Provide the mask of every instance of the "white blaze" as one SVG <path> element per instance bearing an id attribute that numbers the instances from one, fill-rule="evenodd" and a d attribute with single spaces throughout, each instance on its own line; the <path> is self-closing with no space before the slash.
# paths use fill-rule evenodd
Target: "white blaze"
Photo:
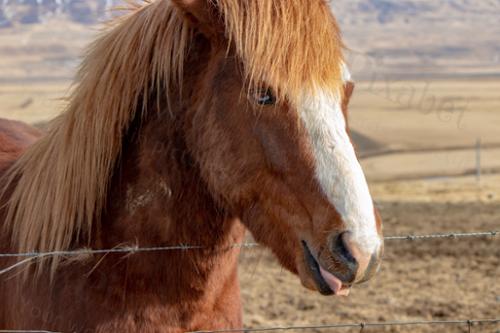
<path id="1" fill-rule="evenodd" d="M 365 176 L 356 156 L 355 151 L 346 130 L 346 122 L 342 112 L 341 101 L 337 93 L 331 94 L 321 92 L 306 97 L 299 112 L 305 127 L 309 134 L 315 160 L 315 169 L 316 177 L 325 195 L 343 219 L 347 230 L 351 232 L 353 239 L 363 251 L 370 255 L 382 244 L 376 228 L 376 221 L 373 203 L 368 187 Z M 343 65 L 344 79 L 350 81 L 350 75 L 347 68 Z"/>

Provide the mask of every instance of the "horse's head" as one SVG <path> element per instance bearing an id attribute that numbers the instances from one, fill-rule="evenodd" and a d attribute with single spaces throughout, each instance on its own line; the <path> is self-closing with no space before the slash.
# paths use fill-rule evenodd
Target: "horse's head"
<path id="1" fill-rule="evenodd" d="M 350 286 L 370 278 L 378 268 L 383 247 L 381 224 L 347 129 L 347 106 L 352 90 L 349 73 L 342 59 L 342 45 L 334 18 L 324 0 L 255 0 L 175 0 L 181 11 L 198 31 L 193 52 L 204 62 L 183 88 L 192 92 L 186 106 L 188 114 L 188 145 L 212 194 L 231 212 L 239 217 L 252 233 L 256 240 L 271 248 L 285 267 L 299 275 L 303 284 L 324 294 L 346 295 Z"/>

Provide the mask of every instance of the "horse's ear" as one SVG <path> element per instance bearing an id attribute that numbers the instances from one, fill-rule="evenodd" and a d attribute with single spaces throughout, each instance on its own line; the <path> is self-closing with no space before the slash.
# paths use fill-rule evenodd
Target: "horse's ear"
<path id="1" fill-rule="evenodd" d="M 186 19 L 196 28 L 200 30 L 203 34 L 207 35 L 213 35 L 216 31 L 216 26 L 214 20 L 214 5 L 212 0 L 172 0 L 173 4 L 179 8 L 183 14 Z"/>

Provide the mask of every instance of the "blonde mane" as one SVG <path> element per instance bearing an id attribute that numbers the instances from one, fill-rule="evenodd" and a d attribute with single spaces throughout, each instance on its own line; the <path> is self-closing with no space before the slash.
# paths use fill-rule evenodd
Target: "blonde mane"
<path id="1" fill-rule="evenodd" d="M 340 64 L 343 60 L 343 47 L 339 28 L 326 0 L 274 0 L 270 1 L 260 0 L 251 1 L 245 0 L 216 0 L 222 11 L 228 39 L 235 45 L 237 53 L 244 63 L 246 77 L 250 84 L 249 89 L 265 84 L 273 88 L 280 99 L 288 99 L 296 102 L 306 93 L 316 94 L 319 90 L 336 93 L 342 90 L 342 84 Z"/>
<path id="2" fill-rule="evenodd" d="M 122 141 L 138 108 L 140 112 L 145 112 L 146 99 L 159 93 L 168 94 L 169 88 L 182 83 L 183 67 L 193 32 L 176 7 L 166 0 L 156 0 L 133 6 L 131 13 L 120 19 L 90 47 L 77 76 L 77 85 L 65 113 L 57 119 L 51 131 L 24 154 L 9 171 L 3 182 L 5 188 L 12 184 L 13 192 L 6 205 L 6 225 L 12 233 L 12 241 L 19 252 L 68 250 L 78 238 L 88 239 L 106 204 L 109 183 L 122 149 Z M 342 59 L 342 48 L 338 29 L 326 2 L 322 0 L 212 0 L 213 5 L 217 7 L 228 38 L 242 61 L 247 79 L 253 86 L 268 83 L 281 98 L 300 96 L 305 90 L 328 89 L 339 91 L 341 85 L 340 63 Z M 57 268 L 58 258 L 51 259 L 53 269 Z"/>
<path id="3" fill-rule="evenodd" d="M 121 152 L 123 136 L 134 117 L 140 98 L 145 99 L 161 86 L 177 83 L 182 77 L 185 52 L 190 42 L 191 30 L 174 7 L 167 1 L 158 1 L 135 6 L 129 14 L 115 22 L 112 27 L 91 45 L 77 75 L 78 84 L 70 99 L 66 112 L 56 120 L 50 132 L 26 152 L 6 174 L 7 184 L 14 182 L 15 189 L 7 204 L 6 224 L 12 231 L 12 241 L 20 252 L 65 250 L 71 247 L 73 241 L 81 236 L 88 237 L 105 204 L 110 177 Z M 54 268 L 59 259 L 53 259 Z"/>

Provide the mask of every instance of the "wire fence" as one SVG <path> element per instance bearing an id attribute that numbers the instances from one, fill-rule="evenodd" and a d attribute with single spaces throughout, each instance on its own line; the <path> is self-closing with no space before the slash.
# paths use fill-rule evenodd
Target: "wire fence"
<path id="1" fill-rule="evenodd" d="M 86 255 L 92 255 L 120 253 L 127 254 L 155 252 L 196 250 L 211 249 L 210 247 L 205 246 L 180 244 L 179 245 L 160 247 L 149 247 L 127 246 L 108 249 L 84 249 L 63 251 L 41 252 L 11 253 L 0 254 L 0 258 L 20 258 L 53 257 L 59 256 L 72 257 Z M 447 239 L 451 240 L 456 239 L 474 238 L 497 237 L 500 233 L 500 231 L 486 231 L 484 232 L 471 232 L 467 233 L 461 232 L 444 233 L 420 235 L 413 235 L 391 236 L 384 237 L 384 241 L 417 241 L 424 240 Z M 260 247 L 259 243 L 238 243 L 229 245 L 222 249 L 217 249 L 220 251 L 235 249 Z"/>
<path id="2" fill-rule="evenodd" d="M 500 318 L 495 319 L 479 319 L 459 320 L 437 321 L 404 321 L 384 322 L 362 323 L 319 325 L 301 326 L 280 326 L 263 328 L 243 329 L 233 329 L 198 331 L 193 331 L 188 333 L 224 333 L 284 331 L 313 329 L 318 330 L 352 328 L 360 328 L 362 333 L 365 328 L 381 327 L 404 326 L 441 325 L 468 325 L 470 333 L 474 324 L 496 324 L 500 323 Z M 111 254 L 133 254 L 172 251 L 180 251 L 210 249 L 211 247 L 180 244 L 182 245 L 159 247 L 143 247 L 133 246 L 108 249 L 84 249 L 69 251 L 35 252 L 17 253 L 10 253 L 0 254 L 0 258 L 26 258 L 15 264 L 0 271 L 0 276 L 34 260 L 57 256 L 70 257 L 88 255 Z M 500 231 L 486 231 L 484 232 L 459 232 L 416 235 L 388 236 L 383 238 L 386 241 L 411 241 L 434 240 L 456 240 L 470 238 L 498 237 Z M 240 243 L 229 245 L 221 251 L 225 251 L 233 249 L 252 248 L 261 247 L 256 243 Z M 63 333 L 58 332 L 39 330 L 0 330 L 0 333 Z"/>
<path id="3" fill-rule="evenodd" d="M 383 327 L 406 326 L 421 326 L 425 325 L 429 326 L 446 325 L 467 325 L 470 331 L 475 324 L 493 324 L 500 323 L 500 318 L 496 319 L 488 319 L 466 320 L 432 321 L 402 321 L 386 322 L 360 323 L 342 324 L 320 325 L 294 326 L 281 326 L 264 328 L 248 329 L 233 329 L 217 330 L 195 331 L 187 332 L 190 333 L 230 333 L 263 332 L 281 331 L 302 330 L 318 330 L 352 328 L 359 328 L 363 332 L 365 328 Z"/>
<path id="4" fill-rule="evenodd" d="M 63 333 L 61 332 L 57 332 L 42 330 L 0 330 L 0 333 Z"/>
<path id="5" fill-rule="evenodd" d="M 63 333 L 61 332 L 57 332 L 41 330 L 0 330 L 0 333 Z"/>
<path id="6" fill-rule="evenodd" d="M 467 325 L 469 332 L 472 332 L 472 328 L 476 325 L 483 324 L 485 325 L 500 324 L 500 318 L 496 319 L 480 319 L 458 320 L 446 320 L 424 321 L 403 321 L 381 322 L 369 322 L 322 325 L 288 326 L 280 326 L 260 328 L 240 329 L 206 330 L 185 332 L 188 333 L 241 333 L 264 332 L 287 331 L 321 330 L 332 329 L 352 329 L 359 328 L 361 333 L 366 329 L 380 327 L 401 327 L 405 326 L 409 327 L 422 326 L 463 326 Z M 61 332 L 48 331 L 40 330 L 0 330 L 0 333 L 63 333 Z"/>
<path id="7" fill-rule="evenodd" d="M 6 268 L 0 270 L 0 276 L 5 274 L 34 261 L 54 257 L 69 257 L 86 256 L 110 254 L 135 254 L 157 252 L 177 251 L 200 250 L 205 250 L 226 251 L 234 249 L 251 248 L 261 247 L 256 243 L 239 243 L 229 245 L 221 249 L 215 249 L 205 246 L 180 244 L 180 245 L 160 247 L 150 247 L 128 246 L 118 247 L 110 249 L 83 249 L 63 251 L 40 252 L 10 253 L 0 254 L 0 258 L 24 258 L 24 259 Z M 384 241 L 416 241 L 427 240 L 446 239 L 450 240 L 457 239 L 474 238 L 495 237 L 499 235 L 500 231 L 487 231 L 485 232 L 471 232 L 467 233 L 459 232 L 434 234 L 420 235 L 414 235 L 392 236 L 384 237 Z"/>
<path id="8" fill-rule="evenodd" d="M 404 240 L 414 241 L 412 240 L 421 240 L 444 239 L 460 239 L 464 238 L 487 237 L 495 237 L 499 235 L 500 231 L 489 231 L 485 232 L 481 232 L 459 233 L 460 232 L 454 233 L 436 234 L 418 235 L 396 236 L 391 236 L 383 238 L 387 241 Z"/>

